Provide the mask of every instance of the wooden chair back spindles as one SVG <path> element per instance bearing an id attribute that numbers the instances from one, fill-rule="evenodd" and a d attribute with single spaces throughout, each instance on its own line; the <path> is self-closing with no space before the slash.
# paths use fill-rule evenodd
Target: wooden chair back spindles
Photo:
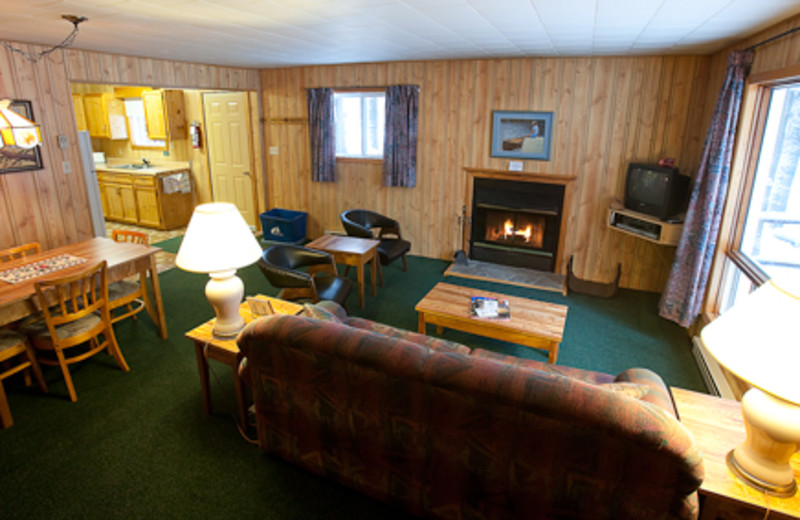
<path id="1" fill-rule="evenodd" d="M 33 242 L 10 248 L 0 251 L 0 263 L 7 262 L 31 255 L 36 254 L 41 252 L 41 248 L 38 242 Z"/>
<path id="2" fill-rule="evenodd" d="M 77 396 L 69 372 L 68 365 L 81 361 L 106 349 L 114 358 L 121 370 L 128 372 L 129 368 L 118 346 L 111 323 L 107 295 L 108 290 L 106 269 L 108 264 L 104 261 L 79 273 L 55 279 L 38 281 L 35 285 L 36 298 L 44 316 L 46 327 L 34 323 L 27 332 L 35 349 L 51 352 L 51 357 L 41 356 L 38 361 L 42 364 L 60 366 L 71 400 L 76 402 Z M 89 349 L 82 349 L 70 357 L 70 348 L 87 343 Z"/>
<path id="3" fill-rule="evenodd" d="M 128 317 L 137 318 L 136 314 L 150 306 L 150 302 L 146 287 L 146 275 L 141 272 L 139 282 L 123 280 L 109 285 L 109 307 L 112 314 L 112 324 Z M 147 234 L 138 231 L 117 229 L 112 231 L 112 239 L 117 242 L 123 242 L 134 243 L 149 246 L 149 239 Z M 113 312 L 123 306 L 124 310 Z"/>
<path id="4" fill-rule="evenodd" d="M 117 242 L 130 242 L 145 245 L 149 245 L 149 239 L 147 234 L 138 231 L 130 230 L 116 229 L 112 231 L 112 239 Z"/>

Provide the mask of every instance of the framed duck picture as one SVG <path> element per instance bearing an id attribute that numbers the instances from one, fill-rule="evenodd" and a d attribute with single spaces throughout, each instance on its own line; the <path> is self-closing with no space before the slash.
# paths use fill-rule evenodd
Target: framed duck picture
<path id="1" fill-rule="evenodd" d="M 493 111 L 493 118 L 491 152 L 491 156 L 515 159 L 522 159 L 549 160 L 551 147 L 553 128 L 553 112 Z"/>

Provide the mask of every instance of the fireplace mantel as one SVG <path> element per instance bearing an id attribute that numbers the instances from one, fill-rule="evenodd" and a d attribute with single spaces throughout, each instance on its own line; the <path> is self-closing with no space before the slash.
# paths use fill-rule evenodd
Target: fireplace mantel
<path id="1" fill-rule="evenodd" d="M 471 222 L 473 203 L 473 187 L 475 178 L 482 178 L 546 184 L 564 185 L 563 213 L 561 219 L 558 249 L 554 272 L 565 276 L 566 270 L 566 261 L 570 256 L 564 251 L 568 229 L 569 213 L 572 208 L 573 187 L 577 176 L 554 174 L 547 174 L 531 172 L 488 169 L 484 168 L 464 167 L 467 177 L 465 189 L 465 206 L 470 213 L 467 217 Z M 464 243 L 469 243 L 469 226 L 464 226 Z"/>
<path id="2" fill-rule="evenodd" d="M 547 174 L 532 172 L 518 171 L 500 170 L 481 168 L 465 167 L 464 170 L 470 178 L 475 176 L 482 177 L 522 181 L 554 184 L 558 184 L 567 186 L 577 179 L 577 176 L 573 176 L 557 174 Z M 471 192 L 471 181 L 467 189 Z"/>

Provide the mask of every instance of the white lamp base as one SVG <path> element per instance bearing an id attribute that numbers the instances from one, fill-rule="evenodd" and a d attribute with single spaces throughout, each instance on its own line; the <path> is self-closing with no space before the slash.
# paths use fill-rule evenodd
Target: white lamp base
<path id="1" fill-rule="evenodd" d="M 747 433 L 746 441 L 730 452 L 727 457 L 728 466 L 735 475 L 750 486 L 778 497 L 790 497 L 795 494 L 797 487 L 790 459 L 797 450 L 800 442 L 800 406 L 770 395 L 756 388 L 752 388 L 745 393 L 742 402 L 742 411 Z"/>
<path id="2" fill-rule="evenodd" d="M 209 274 L 210 278 L 205 289 L 206 296 L 216 313 L 216 319 L 213 330 L 213 335 L 226 338 L 235 337 L 246 324 L 240 314 L 239 308 L 244 296 L 244 286 L 242 280 L 237 276 L 235 270 L 230 270 Z"/>

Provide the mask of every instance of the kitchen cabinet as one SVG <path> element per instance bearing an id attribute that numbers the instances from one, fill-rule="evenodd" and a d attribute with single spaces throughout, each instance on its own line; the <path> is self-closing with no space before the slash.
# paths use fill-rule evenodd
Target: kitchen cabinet
<path id="1" fill-rule="evenodd" d="M 187 130 L 183 94 L 182 90 L 163 89 L 142 92 L 142 98 L 148 135 L 149 139 L 160 140 L 170 140 L 187 139 Z"/>
<path id="2" fill-rule="evenodd" d="M 189 170 L 155 166 L 129 173 L 110 166 L 106 168 L 97 167 L 98 179 L 105 218 L 109 220 L 133 224 L 144 227 L 168 230 L 187 225 L 194 207 Z M 176 186 L 176 179 L 185 179 L 184 184 Z"/>
<path id="3" fill-rule="evenodd" d="M 144 227 L 152 227 L 157 228 L 162 227 L 161 211 L 158 203 L 159 199 L 156 184 L 158 180 L 158 176 L 148 176 L 146 177 L 135 177 L 133 182 L 136 199 L 136 204 L 138 215 L 138 224 Z"/>
<path id="4" fill-rule="evenodd" d="M 136 203 L 136 199 L 131 176 L 127 174 L 115 174 L 98 171 L 98 182 L 100 190 L 102 204 L 105 217 L 109 220 L 133 224 L 138 224 L 138 217 Z"/>
<path id="5" fill-rule="evenodd" d="M 82 95 L 86 125 L 91 137 L 100 137 L 112 139 L 127 139 L 127 126 L 124 109 L 124 105 L 122 100 L 109 93 L 91 93 Z"/>
<path id="6" fill-rule="evenodd" d="M 87 125 L 83 97 L 81 94 L 72 94 L 73 107 L 75 114 L 76 119 L 76 123 L 78 131 L 83 131 L 87 130 Z"/>

